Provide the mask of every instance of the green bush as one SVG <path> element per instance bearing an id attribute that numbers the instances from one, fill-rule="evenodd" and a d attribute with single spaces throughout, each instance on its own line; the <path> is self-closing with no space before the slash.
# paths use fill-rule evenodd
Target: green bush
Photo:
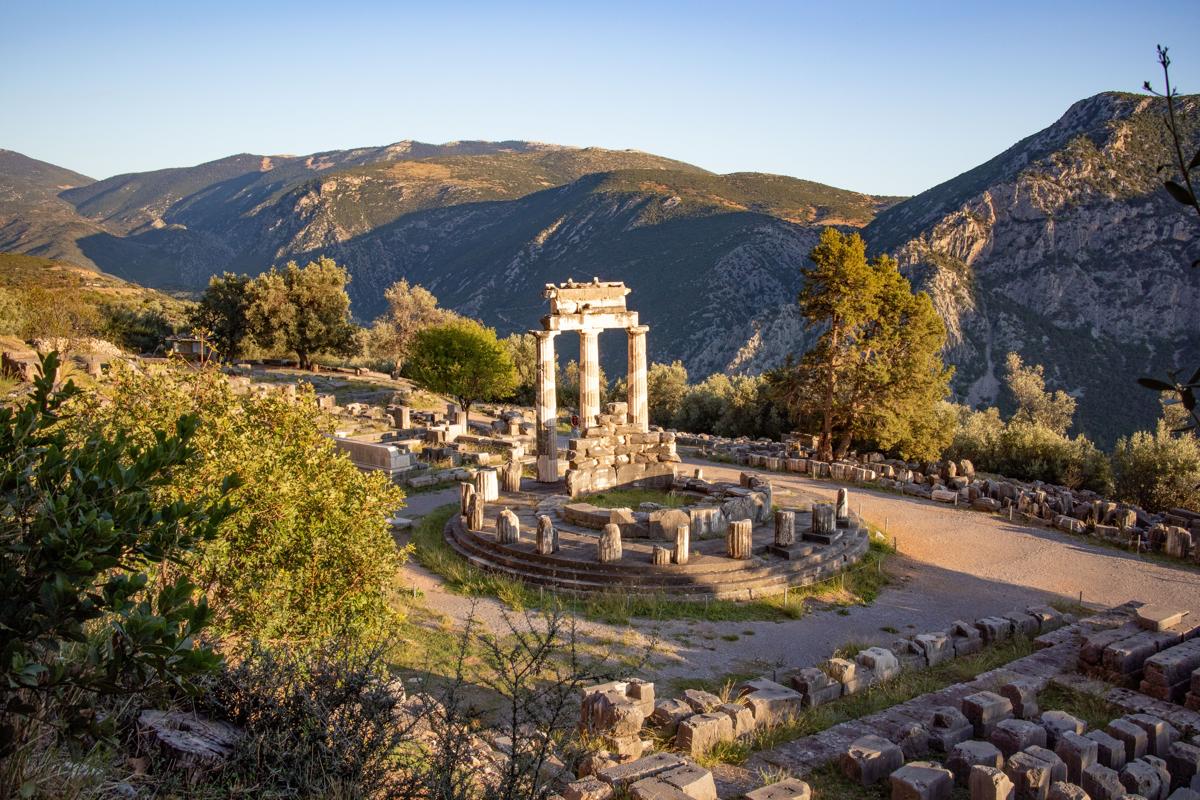
<path id="1" fill-rule="evenodd" d="M 221 476 L 235 469 L 242 483 L 231 495 L 237 511 L 221 522 L 217 535 L 188 560 L 189 571 L 208 596 L 217 630 L 267 641 L 312 642 L 344 628 L 357 635 L 374 636 L 389 628 L 389 599 L 399 555 L 386 521 L 402 504 L 402 494 L 382 472 L 362 473 L 335 446 L 328 435 L 330 422 L 317 410 L 311 387 L 304 386 L 295 400 L 280 394 L 237 395 L 223 374 L 211 367 L 197 371 L 174 367 L 115 370 L 106 398 L 95 394 L 81 404 L 73 424 L 83 435 L 93 428 L 137 442 L 150 441 L 154 430 L 183 414 L 194 414 L 199 423 L 194 438 L 195 458 L 174 467 L 170 481 L 156 488 L 156 496 L 165 502 L 207 500 L 219 493 Z"/>
<path id="2" fill-rule="evenodd" d="M 76 392 L 71 383 L 56 393 L 57 355 L 43 359 L 44 376 L 36 381 L 32 395 L 18 408 L 0 408 L 0 587 L 0 764 L 0 796 L 30 796 L 38 787 L 27 783 L 22 765 L 50 729 L 77 739 L 111 734 L 113 717 L 96 712 L 102 699 L 170 684 L 185 685 L 190 678 L 215 668 L 220 659 L 196 637 L 211 617 L 209 608 L 178 568 L 230 515 L 225 500 L 233 485 L 214 473 L 212 489 L 201 498 L 167 498 L 163 492 L 176 472 L 194 459 L 198 418 L 186 415 L 170 418 L 137 441 L 92 430 L 73 441 L 58 423 L 63 404 Z"/>
<path id="3" fill-rule="evenodd" d="M 1191 433 L 1173 434 L 1168 422 L 1160 421 L 1154 433 L 1141 431 L 1119 440 L 1113 452 L 1113 468 L 1117 499 L 1154 511 L 1166 510 L 1177 507 L 1200 508 L 1200 441 Z"/>

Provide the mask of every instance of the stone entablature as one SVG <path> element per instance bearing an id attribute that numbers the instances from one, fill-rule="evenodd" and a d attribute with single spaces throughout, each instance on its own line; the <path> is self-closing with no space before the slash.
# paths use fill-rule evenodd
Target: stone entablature
<path id="1" fill-rule="evenodd" d="M 555 336 L 564 331 L 577 331 L 580 338 L 579 378 L 579 416 L 585 433 L 596 424 L 601 411 L 600 400 L 598 335 L 602 330 L 625 329 L 628 337 L 628 360 L 626 417 L 618 422 L 644 432 L 648 431 L 647 361 L 645 338 L 649 327 L 639 324 L 637 312 L 628 310 L 625 299 L 630 290 L 621 282 L 603 282 L 594 277 L 591 283 L 581 283 L 570 280 L 562 284 L 547 284 L 543 295 L 550 301 L 550 314 L 542 318 L 542 329 L 531 331 L 537 340 L 536 432 L 538 481 L 543 482 L 558 482 L 557 417 Z"/>

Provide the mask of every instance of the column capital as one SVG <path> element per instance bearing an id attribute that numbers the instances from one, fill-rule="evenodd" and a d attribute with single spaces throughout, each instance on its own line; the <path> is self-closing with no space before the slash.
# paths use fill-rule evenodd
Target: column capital
<path id="1" fill-rule="evenodd" d="M 635 335 L 644 335 L 648 333 L 649 329 L 649 325 L 634 325 L 626 328 L 627 333 L 632 336 Z"/>
<path id="2" fill-rule="evenodd" d="M 528 330 L 528 333 L 540 339 L 552 339 L 558 335 L 560 331 L 555 331 L 536 329 Z"/>

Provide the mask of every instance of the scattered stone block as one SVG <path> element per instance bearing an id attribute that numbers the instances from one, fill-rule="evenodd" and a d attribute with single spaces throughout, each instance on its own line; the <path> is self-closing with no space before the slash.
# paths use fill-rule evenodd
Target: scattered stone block
<path id="1" fill-rule="evenodd" d="M 962 713 L 972 724 L 975 736 L 979 739 L 988 739 L 998 723 L 1003 720 L 1012 718 L 1012 704 L 1005 698 L 992 692 L 985 691 L 966 696 L 962 701 Z"/>
<path id="2" fill-rule="evenodd" d="M 694 757 L 701 757 L 718 744 L 730 741 L 734 738 L 732 721 L 728 715 L 723 713 L 701 713 L 688 718 L 679 723 L 675 738 L 675 744 L 678 749 Z"/>
<path id="3" fill-rule="evenodd" d="M 890 777 L 891 795 L 893 800 L 950 800 L 954 784 L 953 777 L 949 770 L 929 762 L 912 762 L 893 772 Z"/>
<path id="4" fill-rule="evenodd" d="M 957 709 L 948 706 L 934 709 L 928 730 L 931 748 L 941 752 L 950 752 L 956 744 L 970 739 L 973 734 L 973 726 L 967 718 Z"/>
<path id="5" fill-rule="evenodd" d="M 722 701 L 720 697 L 716 695 L 706 691 L 698 689 L 687 689 L 682 693 L 681 698 L 687 704 L 697 713 L 706 713 L 711 711 L 720 705 Z"/>
<path id="6" fill-rule="evenodd" d="M 1090 796 L 1094 800 L 1119 800 L 1125 793 L 1117 771 L 1097 762 L 1084 769 L 1081 778 L 1081 786 Z"/>
<path id="7" fill-rule="evenodd" d="M 793 687 L 801 693 L 803 697 L 802 703 L 804 707 L 815 707 L 839 698 L 843 687 L 820 668 L 805 668 L 793 675 L 791 681 Z"/>
<path id="8" fill-rule="evenodd" d="M 1007 758 L 1032 746 L 1047 746 L 1047 732 L 1040 724 L 1025 720 L 1011 719 L 998 722 L 988 740 Z"/>
<path id="9" fill-rule="evenodd" d="M 1053 764 L 1027 752 L 1021 752 L 1013 755 L 1007 762 L 1004 768 L 1005 773 L 1014 784 L 1016 799 L 1021 800 L 1045 800 L 1052 782 Z"/>
<path id="10" fill-rule="evenodd" d="M 1000 769 L 984 766 L 976 766 L 971 769 L 969 776 L 969 790 L 971 800 L 1015 800 L 1015 787 L 1010 778 Z"/>
<path id="11" fill-rule="evenodd" d="M 1166 759 L 1172 779 L 1172 788 L 1189 787 L 1195 777 L 1200 776 L 1200 740 L 1196 740 L 1196 744 L 1179 741 L 1172 744 L 1168 755 Z"/>
<path id="12" fill-rule="evenodd" d="M 1001 686 L 997 693 L 1009 700 L 1012 705 L 1014 715 L 1024 721 L 1039 718 L 1040 712 L 1037 700 L 1038 690 L 1037 684 L 1029 679 L 1021 678 L 1009 682 Z"/>
<path id="13" fill-rule="evenodd" d="M 1091 800 L 1088 794 L 1079 786 L 1073 783 L 1063 782 L 1059 781 L 1052 784 L 1047 795 L 1047 800 Z"/>
<path id="14" fill-rule="evenodd" d="M 676 754 L 660 752 L 633 761 L 604 768 L 595 773 L 600 780 L 618 790 L 623 790 L 640 780 L 686 764 L 685 760 Z"/>
<path id="15" fill-rule="evenodd" d="M 727 714 L 731 719 L 733 726 L 733 736 L 737 738 L 750 733 L 756 728 L 756 721 L 752 709 L 739 703 L 726 703 L 717 707 L 716 711 Z"/>
<path id="16" fill-rule="evenodd" d="M 1109 722 L 1105 730 L 1110 736 L 1122 742 L 1125 748 L 1125 758 L 1127 762 L 1140 758 L 1148 753 L 1148 737 L 1146 731 L 1126 718 L 1120 718 Z"/>
<path id="17" fill-rule="evenodd" d="M 656 702 L 650 718 L 650 723 L 668 735 L 674 735 L 680 722 L 696 713 L 695 709 L 690 705 L 682 700 L 676 699 L 664 699 Z"/>
<path id="18" fill-rule="evenodd" d="M 694 764 L 686 764 L 659 774 L 656 778 L 678 790 L 693 800 L 717 800 L 717 793 L 713 777 L 711 772 Z"/>
<path id="19" fill-rule="evenodd" d="M 1104 766 L 1114 770 L 1119 770 L 1127 762 L 1125 744 L 1104 731 L 1094 730 L 1085 734 L 1087 738 L 1091 739 L 1097 743 L 1098 751 L 1098 762 Z"/>
<path id="20" fill-rule="evenodd" d="M 961 786 L 968 786 L 972 767 L 979 765 L 1000 769 L 1004 763 L 1004 756 L 1000 750 L 991 743 L 978 741 L 966 741 L 954 746 L 945 762 L 946 767 L 951 771 L 957 784 Z"/>
<path id="21" fill-rule="evenodd" d="M 881 647 L 870 647 L 858 653 L 856 660 L 859 664 L 873 672 L 878 680 L 883 681 L 889 680 L 899 674 L 900 666 L 896 657 L 891 651 Z"/>
<path id="22" fill-rule="evenodd" d="M 1096 742 L 1080 734 L 1069 731 L 1063 731 L 1058 737 L 1055 748 L 1055 752 L 1067 766 L 1068 779 L 1072 782 L 1077 784 L 1081 783 L 1083 769 L 1092 764 L 1098 763 L 1098 746 Z"/>
<path id="23" fill-rule="evenodd" d="M 744 800 L 809 800 L 812 796 L 811 790 L 808 784 L 799 780 L 790 778 L 761 787 L 748 792 L 743 795 Z"/>
<path id="24" fill-rule="evenodd" d="M 928 666 L 935 666 L 954 657 L 954 651 L 949 638 L 943 633 L 918 634 L 913 640 L 918 649 L 923 655 Z"/>
<path id="25" fill-rule="evenodd" d="M 1040 759 L 1050 766 L 1051 783 L 1058 781 L 1065 781 L 1067 778 L 1067 769 L 1065 763 L 1053 752 L 1049 750 L 1035 745 L 1027 749 L 1025 753 Z"/>
<path id="26" fill-rule="evenodd" d="M 745 696 L 741 700 L 753 711 L 755 726 L 769 726 L 781 724 L 802 712 L 804 697 L 798 692 L 781 687 L 780 689 L 769 689 L 759 690 Z"/>
<path id="27" fill-rule="evenodd" d="M 1172 782 L 1172 778 L 1166 761 L 1160 758 L 1147 755 L 1143 760 L 1155 769 L 1159 777 L 1160 783 L 1160 796 L 1165 800 L 1170 791 Z"/>
<path id="28" fill-rule="evenodd" d="M 629 787 L 624 796 L 630 800 L 688 800 L 689 796 L 681 790 L 669 784 L 656 776 L 642 779 L 634 783 Z"/>
<path id="29" fill-rule="evenodd" d="M 1003 615 L 1003 617 L 1012 623 L 1014 634 L 1032 639 L 1036 637 L 1040 631 L 1040 624 L 1037 617 L 1025 612 L 1017 611 L 1013 611 Z"/>
<path id="30" fill-rule="evenodd" d="M 603 782 L 593 775 L 586 777 L 567 784 L 562 793 L 563 800 L 609 800 L 613 795 L 613 790 L 611 786 Z"/>
<path id="31" fill-rule="evenodd" d="M 990 644 L 1011 638 L 1012 634 L 1011 621 L 1001 617 L 986 617 L 976 621 L 975 626 L 986 644 Z"/>
<path id="32" fill-rule="evenodd" d="M 1140 795 L 1150 800 L 1156 800 L 1159 796 L 1162 787 L 1159 773 L 1155 767 L 1143 760 L 1139 759 L 1126 764 L 1119 774 L 1121 783 L 1128 793 Z"/>
<path id="33" fill-rule="evenodd" d="M 1066 732 L 1071 732 L 1081 735 L 1086 731 L 1086 723 L 1070 714 L 1059 710 L 1050 710 L 1043 713 L 1041 717 L 1041 723 L 1047 733 L 1047 742 L 1045 746 L 1051 749 L 1055 748 L 1059 737 Z"/>
<path id="34" fill-rule="evenodd" d="M 1147 738 L 1147 751 L 1149 755 L 1164 758 L 1169 755 L 1171 744 L 1179 739 L 1179 733 L 1171 724 L 1160 718 L 1149 714 L 1134 714 L 1126 716 L 1127 720 L 1145 731 Z"/>
<path id="35" fill-rule="evenodd" d="M 901 748 L 884 738 L 877 736 L 865 736 L 854 741 L 840 759 L 843 773 L 850 779 L 864 786 L 869 786 L 881 781 L 904 764 L 904 757 Z"/>
<path id="36" fill-rule="evenodd" d="M 1155 604 L 1148 604 L 1140 607 L 1137 611 L 1137 624 L 1145 630 L 1156 631 L 1163 631 L 1179 625 L 1188 612 L 1174 609 Z"/>

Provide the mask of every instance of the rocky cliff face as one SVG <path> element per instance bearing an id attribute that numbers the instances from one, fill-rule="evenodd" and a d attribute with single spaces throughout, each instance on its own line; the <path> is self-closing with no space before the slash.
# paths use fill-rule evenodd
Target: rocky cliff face
<path id="1" fill-rule="evenodd" d="M 954 386 L 960 398 L 972 403 L 995 403 L 1005 353 L 1013 349 L 1032 362 L 1045 364 L 1053 383 L 1079 396 L 1079 428 L 1106 442 L 1136 426 L 1150 425 L 1156 412 L 1155 398 L 1132 384 L 1135 376 L 1200 362 L 1200 271 L 1186 266 L 1200 254 L 1200 219 L 1166 195 L 1155 175 L 1155 167 L 1169 160 L 1168 141 L 1162 128 L 1162 103 L 1143 96 L 1105 93 L 1074 104 L 1059 121 L 970 172 L 883 212 L 864 231 L 872 249 L 891 251 L 917 285 L 930 293 L 949 330 L 948 357 L 958 367 Z M 1200 101 L 1191 96 L 1182 103 L 1194 153 Z"/>

